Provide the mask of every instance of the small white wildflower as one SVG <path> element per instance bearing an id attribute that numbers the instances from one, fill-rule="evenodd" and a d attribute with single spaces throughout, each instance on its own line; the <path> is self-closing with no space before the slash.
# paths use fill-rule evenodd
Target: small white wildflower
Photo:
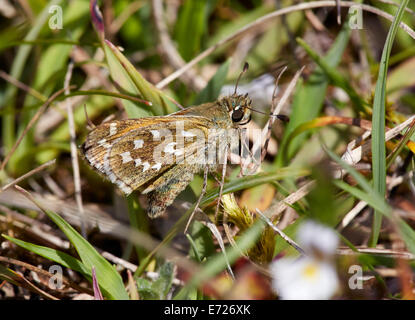
<path id="1" fill-rule="evenodd" d="M 317 252 L 325 256 L 330 256 L 334 254 L 338 245 L 338 237 L 336 233 L 331 229 L 323 225 L 310 220 L 303 223 L 299 228 L 297 234 L 297 239 L 300 245 L 307 253 L 312 254 Z"/>
<path id="2" fill-rule="evenodd" d="M 299 229 L 297 235 L 299 244 L 305 251 L 307 255 L 299 258 L 282 258 L 272 263 L 270 268 L 273 278 L 272 286 L 281 299 L 292 300 L 290 299 L 309 300 L 314 299 L 321 300 L 330 299 L 338 289 L 338 280 L 336 270 L 330 259 L 335 252 L 338 244 L 338 239 L 336 233 L 329 228 L 312 221 L 309 221 L 302 224 Z"/>
<path id="3" fill-rule="evenodd" d="M 326 300 L 331 298 L 338 288 L 338 282 L 336 270 L 330 263 L 320 261 L 313 258 L 305 257 L 299 259 L 289 258 L 283 258 L 274 262 L 271 266 L 271 272 L 274 277 L 272 284 L 273 288 L 279 295 L 281 299 L 288 300 Z"/>

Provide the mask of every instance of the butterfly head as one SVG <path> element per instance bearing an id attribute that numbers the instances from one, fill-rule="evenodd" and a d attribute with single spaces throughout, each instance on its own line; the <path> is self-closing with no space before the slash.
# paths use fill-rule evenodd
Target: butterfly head
<path id="1" fill-rule="evenodd" d="M 233 124 L 237 126 L 247 124 L 251 119 L 251 112 L 250 107 L 252 102 L 248 95 L 248 94 L 243 95 L 233 94 L 233 95 L 222 98 L 222 103 L 226 106 L 229 113 L 230 118 Z"/>

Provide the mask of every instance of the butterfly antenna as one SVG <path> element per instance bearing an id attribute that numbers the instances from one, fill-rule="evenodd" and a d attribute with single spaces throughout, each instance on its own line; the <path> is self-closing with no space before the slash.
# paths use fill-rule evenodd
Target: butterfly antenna
<path id="1" fill-rule="evenodd" d="M 86 108 L 86 104 L 84 104 L 84 111 L 86 120 L 88 124 L 88 129 L 91 130 L 95 128 L 96 127 L 92 122 L 88 116 L 87 110 Z"/>
<path id="2" fill-rule="evenodd" d="M 249 68 L 249 65 L 246 61 L 244 65 L 242 72 L 239 75 L 236 82 L 234 93 L 235 95 L 237 92 L 237 90 L 240 79 L 242 76 L 242 75 L 246 73 L 246 72 Z"/>
<path id="3" fill-rule="evenodd" d="M 289 117 L 286 115 L 279 114 L 277 115 L 260 111 L 249 107 L 247 106 L 244 107 L 250 110 L 261 114 L 275 117 L 285 122 L 289 122 Z"/>

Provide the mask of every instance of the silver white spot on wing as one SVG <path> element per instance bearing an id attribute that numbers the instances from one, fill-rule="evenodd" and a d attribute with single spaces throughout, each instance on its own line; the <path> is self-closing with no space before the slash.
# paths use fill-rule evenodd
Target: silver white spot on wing
<path id="1" fill-rule="evenodd" d="M 111 136 L 116 134 L 117 132 L 117 123 L 114 122 L 110 124 L 110 131 L 109 135 Z"/>
<path id="2" fill-rule="evenodd" d="M 159 169 L 160 171 L 160 169 L 162 165 L 161 163 L 157 163 L 150 168 L 154 169 L 158 171 Z"/>
<path id="3" fill-rule="evenodd" d="M 135 162 L 135 166 L 137 167 L 142 164 L 140 163 L 142 162 L 140 158 L 138 158 L 134 160 Z"/>
<path id="4" fill-rule="evenodd" d="M 164 149 L 164 152 L 167 153 L 173 154 L 177 156 L 182 155 L 184 153 L 182 149 L 176 150 L 175 146 L 178 144 L 175 142 L 170 142 L 172 143 L 168 143 Z"/>
<path id="5" fill-rule="evenodd" d="M 196 135 L 188 131 L 182 130 L 182 132 L 181 132 L 183 137 L 193 137 Z"/>
<path id="6" fill-rule="evenodd" d="M 143 172 L 147 171 L 150 167 L 150 164 L 147 162 L 145 162 L 141 165 L 143 165 Z"/>
<path id="7" fill-rule="evenodd" d="M 118 180 L 115 182 L 122 191 L 126 194 L 130 194 L 133 190 L 122 181 L 120 180 Z"/>
<path id="8" fill-rule="evenodd" d="M 133 160 L 129 151 L 125 152 L 120 154 L 120 155 L 122 158 L 122 163 L 127 163 L 131 161 L 133 161 Z"/>
<path id="9" fill-rule="evenodd" d="M 152 134 L 154 139 L 159 139 L 160 137 L 160 132 L 157 130 L 150 130 L 150 131 Z"/>
<path id="10" fill-rule="evenodd" d="M 134 140 L 134 149 L 138 149 L 143 147 L 144 141 L 141 139 L 136 139 L 138 140 Z"/>
<path id="11" fill-rule="evenodd" d="M 167 153 L 175 153 L 176 149 L 175 151 L 175 145 L 178 143 L 174 142 L 170 142 L 172 143 L 168 143 L 164 149 L 164 152 Z"/>
<path id="12" fill-rule="evenodd" d="M 97 142 L 99 146 L 101 146 L 107 149 L 111 147 L 111 146 L 107 141 L 105 138 L 103 139 L 102 139 Z"/>
<path id="13" fill-rule="evenodd" d="M 183 149 L 179 149 L 175 151 L 174 154 L 176 156 L 184 155 L 182 154 L 184 153 Z"/>

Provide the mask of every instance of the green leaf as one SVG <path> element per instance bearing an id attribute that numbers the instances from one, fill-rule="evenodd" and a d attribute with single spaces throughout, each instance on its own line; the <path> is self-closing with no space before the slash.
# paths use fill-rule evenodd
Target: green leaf
<path id="1" fill-rule="evenodd" d="M 101 288 L 106 292 L 106 296 L 111 299 L 128 300 L 129 298 L 125 288 L 121 277 L 113 266 L 95 250 L 95 248 L 87 241 L 70 225 L 58 215 L 50 211 L 45 211 L 54 222 L 65 234 L 74 246 L 82 261 L 86 268 L 91 269 L 95 267 L 98 282 Z"/>
<path id="2" fill-rule="evenodd" d="M 152 282 L 150 280 L 143 278 L 137 278 L 136 281 L 137 285 L 137 289 L 141 300 L 158 300 L 159 298 L 158 294 L 154 289 L 152 286 Z"/>
<path id="3" fill-rule="evenodd" d="M 199 93 L 195 100 L 193 104 L 196 105 L 203 104 L 203 103 L 215 101 L 219 97 L 220 91 L 226 80 L 227 75 L 230 63 L 230 58 L 224 63 L 222 64 L 215 74 L 209 81 L 205 88 Z"/>
<path id="4" fill-rule="evenodd" d="M 395 36 L 404 13 L 409 0 L 403 0 L 389 30 L 382 54 L 378 76 L 374 95 L 372 121 L 372 164 L 374 188 L 383 198 L 385 196 L 386 188 L 386 160 L 385 137 L 385 115 L 386 93 L 386 81 L 390 54 Z M 369 245 L 373 247 L 376 246 L 381 228 L 382 217 L 381 213 L 376 210 L 374 214 L 371 237 Z"/>
<path id="5" fill-rule="evenodd" d="M 318 65 L 324 72 L 330 80 L 334 85 L 343 89 L 348 95 L 358 111 L 368 113 L 367 103 L 360 96 L 354 89 L 350 84 L 349 80 L 344 77 L 339 71 L 332 67 L 316 52 L 303 40 L 297 37 L 297 42 L 305 49 L 308 54 Z"/>
<path id="6" fill-rule="evenodd" d="M 336 186 L 348 192 L 357 198 L 366 202 L 378 212 L 389 218 L 398 228 L 400 235 L 410 251 L 415 254 L 415 231 L 404 221 L 398 216 L 393 214 L 391 209 L 387 203 L 384 197 L 379 194 L 376 190 L 372 188 L 368 181 L 358 172 L 348 164 L 341 159 L 329 149 L 325 148 L 325 150 L 331 158 L 342 166 L 358 183 L 363 190 L 358 189 L 357 187 L 353 187 L 342 181 L 337 180 L 333 181 Z"/>
<path id="7" fill-rule="evenodd" d="M 159 276 L 155 281 L 150 281 L 144 278 L 136 278 L 137 286 L 139 294 L 141 299 L 146 300 L 161 300 L 165 299 L 171 287 L 173 279 L 174 271 L 174 266 L 171 262 L 167 262 L 161 266 L 159 270 Z"/>
<path id="8" fill-rule="evenodd" d="M 116 84 L 118 86 L 126 93 L 132 95 L 136 95 L 145 99 L 138 88 L 136 86 L 130 75 L 119 59 L 121 55 L 124 60 L 128 60 L 111 44 L 112 51 L 110 48 L 108 43 L 104 43 L 104 50 L 107 62 L 111 77 Z M 152 111 L 157 114 L 158 111 L 162 114 L 160 105 L 156 103 L 155 108 L 150 108 L 149 106 L 137 104 L 129 101 L 123 101 L 123 104 L 129 117 L 132 118 L 138 118 L 145 117 L 153 115 Z M 118 58 L 114 52 L 115 51 L 119 53 L 119 57 Z M 130 65 L 130 68 L 134 68 L 134 67 Z M 141 82 L 144 84 L 146 82 Z M 149 101 L 153 103 L 150 99 Z"/>
<path id="9" fill-rule="evenodd" d="M 308 79 L 306 83 L 299 81 L 293 98 L 292 109 L 289 122 L 285 130 L 278 154 L 275 161 L 275 166 L 280 167 L 285 165 L 285 159 L 290 159 L 298 150 L 308 133 L 304 133 L 296 137 L 291 142 L 288 139 L 290 135 L 298 126 L 307 121 L 314 119 L 319 113 L 323 105 L 328 85 L 328 77 L 320 67 L 317 67 Z M 347 45 L 350 35 L 350 29 L 347 23 L 344 23 L 343 27 L 329 51 L 323 59 L 327 65 L 333 68 L 337 66 Z M 286 148 L 287 143 L 290 142 L 290 147 Z"/>
<path id="10" fill-rule="evenodd" d="M 170 98 L 146 80 L 135 68 L 113 43 L 105 39 L 103 19 L 98 7 L 97 1 L 93 0 L 90 7 L 91 18 L 95 29 L 100 40 L 105 54 L 111 77 L 124 93 L 136 95 L 152 103 L 151 110 L 148 106 L 139 103 L 135 104 L 129 101 L 124 101 L 124 105 L 126 109 L 127 113 L 130 118 L 137 118 L 155 115 L 161 115 L 171 113 L 177 110 L 177 108 Z"/>
<path id="11" fill-rule="evenodd" d="M 209 229 L 203 224 L 197 221 L 194 221 L 191 228 L 191 238 L 190 238 L 193 243 L 191 251 L 189 255 L 198 261 L 202 261 L 204 259 L 209 257 L 215 253 L 215 246 L 212 238 L 212 234 Z"/>
<path id="12" fill-rule="evenodd" d="M 161 298 L 161 299 L 165 299 L 171 287 L 173 279 L 174 271 L 174 267 L 173 263 L 169 262 L 165 262 L 161 267 L 159 271 L 159 277 L 155 282 L 154 280 L 153 287 L 158 292 Z"/>
<path id="13" fill-rule="evenodd" d="M 121 277 L 118 273 L 113 265 L 112 265 L 98 253 L 94 247 L 86 240 L 68 223 L 62 218 L 54 212 L 43 209 L 41 205 L 25 190 L 21 189 L 20 191 L 41 209 L 65 234 L 76 250 L 83 264 L 88 270 L 92 270 L 92 266 L 95 268 L 98 282 L 105 296 L 110 299 L 126 300 L 130 299 L 125 288 Z"/>
<path id="14" fill-rule="evenodd" d="M 186 0 L 180 10 L 180 11 L 176 26 L 176 37 L 178 44 L 178 50 L 180 54 L 185 61 L 188 61 L 200 51 L 202 38 L 206 31 L 208 2 L 207 0 Z"/>
<path id="15" fill-rule="evenodd" d="M 34 244 L 21 240 L 2 234 L 2 237 L 15 244 L 23 248 L 62 265 L 63 266 L 79 272 L 85 275 L 91 276 L 91 270 L 85 267 L 83 263 L 79 260 L 61 251 L 43 246 L 38 245 Z"/>

